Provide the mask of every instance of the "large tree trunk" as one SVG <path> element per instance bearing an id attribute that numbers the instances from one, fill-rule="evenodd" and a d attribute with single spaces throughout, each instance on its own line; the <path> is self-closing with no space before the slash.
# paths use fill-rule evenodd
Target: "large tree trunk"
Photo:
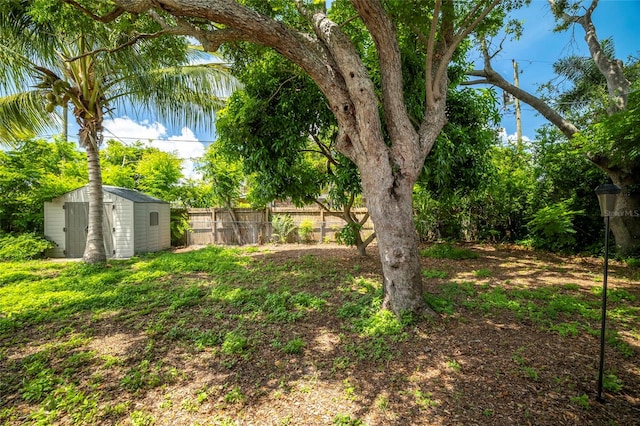
<path id="1" fill-rule="evenodd" d="M 89 176 L 89 212 L 87 240 L 83 257 L 84 262 L 91 264 L 102 263 L 106 262 L 106 251 L 104 242 L 103 223 L 104 210 L 103 207 L 103 193 L 101 172 L 98 145 L 97 141 L 99 136 L 96 131 L 84 130 L 80 130 L 80 143 L 85 147 L 87 155 Z"/>
<path id="2" fill-rule="evenodd" d="M 362 184 L 368 210 L 375 227 L 382 268 L 384 292 L 383 308 L 389 309 L 398 315 L 408 312 L 431 315 L 435 313 L 427 306 L 424 295 L 418 244 L 418 238 L 413 219 L 412 198 L 413 180 L 397 177 L 391 182 L 373 169 L 362 174 Z"/>
<path id="3" fill-rule="evenodd" d="M 627 176 L 626 179 L 618 173 L 612 172 L 608 172 L 614 184 L 620 186 L 622 190 L 616 201 L 614 215 L 611 219 L 610 224 L 615 240 L 617 251 L 622 256 L 640 255 L 640 194 L 634 189 L 637 185 L 638 176 Z"/>

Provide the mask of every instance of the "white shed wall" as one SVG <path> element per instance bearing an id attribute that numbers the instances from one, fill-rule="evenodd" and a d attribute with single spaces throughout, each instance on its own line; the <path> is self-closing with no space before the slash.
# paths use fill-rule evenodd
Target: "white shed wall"
<path id="1" fill-rule="evenodd" d="M 134 212 L 134 249 L 136 253 L 148 251 L 148 235 L 149 223 L 148 204 L 142 204 L 135 207 Z"/>
<path id="2" fill-rule="evenodd" d="M 159 214 L 159 240 L 158 245 L 156 249 L 159 250 L 169 249 L 171 247 L 171 243 L 170 206 L 169 204 L 158 204 Z"/>
<path id="3" fill-rule="evenodd" d="M 170 207 L 168 204 L 154 203 L 137 203 L 135 207 L 134 219 L 135 249 L 135 253 L 163 250 L 171 247 L 170 226 Z M 152 212 L 158 212 L 158 225 L 150 226 L 150 216 Z"/>
<path id="4" fill-rule="evenodd" d="M 115 199 L 114 222 L 114 243 L 115 253 L 112 257 L 121 258 L 126 258 L 134 256 L 134 211 L 135 205 L 132 201 L 112 195 Z"/>
<path id="5" fill-rule="evenodd" d="M 65 227 L 65 211 L 63 208 L 64 203 L 58 198 L 44 204 L 44 234 L 46 238 L 52 241 L 56 244 L 55 248 L 47 250 L 45 253 L 46 256 L 56 258 L 65 257 L 64 253 L 66 241 L 64 229 Z"/>

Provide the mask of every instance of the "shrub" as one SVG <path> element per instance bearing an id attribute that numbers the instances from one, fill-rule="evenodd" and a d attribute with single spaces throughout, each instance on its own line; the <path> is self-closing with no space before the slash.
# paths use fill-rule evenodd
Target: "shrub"
<path id="1" fill-rule="evenodd" d="M 309 243 L 313 241 L 313 237 L 314 223 L 311 219 L 303 219 L 298 226 L 298 234 L 301 241 L 305 243 Z"/>
<path id="2" fill-rule="evenodd" d="M 356 242 L 357 234 L 359 234 L 362 228 L 361 224 L 353 222 L 346 224 L 340 231 L 336 233 L 336 242 L 339 244 L 349 246 L 355 246 Z"/>
<path id="3" fill-rule="evenodd" d="M 34 259 L 43 257 L 44 251 L 55 247 L 54 243 L 41 237 L 31 233 L 26 234 L 12 235 L 8 234 L 0 237 L 0 260 L 15 260 L 13 261 Z"/>
<path id="4" fill-rule="evenodd" d="M 573 226 L 573 217 L 585 213 L 582 211 L 569 210 L 571 200 L 566 200 L 542 208 L 535 213 L 533 218 L 527 225 L 530 233 L 529 237 L 534 248 L 555 251 L 560 251 L 575 248 L 576 240 L 574 235 L 576 232 Z"/>
<path id="5" fill-rule="evenodd" d="M 272 241 L 286 244 L 288 236 L 295 230 L 295 225 L 293 220 L 290 215 L 274 215 L 271 222 L 272 228 Z"/>
<path id="6" fill-rule="evenodd" d="M 188 244 L 187 237 L 187 233 L 192 230 L 190 225 L 189 218 L 188 214 L 186 209 L 171 209 L 171 218 L 170 222 L 171 234 L 171 245 L 175 247 L 178 246 L 184 246 Z"/>

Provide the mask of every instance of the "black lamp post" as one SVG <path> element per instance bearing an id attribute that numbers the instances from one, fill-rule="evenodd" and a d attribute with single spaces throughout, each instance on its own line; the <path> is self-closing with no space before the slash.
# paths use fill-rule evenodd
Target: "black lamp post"
<path id="1" fill-rule="evenodd" d="M 605 341 L 606 319 L 607 288 L 608 266 L 609 234 L 610 217 L 613 213 L 615 209 L 616 196 L 621 192 L 621 188 L 613 184 L 604 184 L 597 187 L 595 191 L 598 197 L 601 211 L 601 215 L 605 218 L 605 244 L 604 267 L 603 285 L 602 294 L 602 308 L 600 344 L 600 357 L 598 379 L 597 400 L 603 402 L 602 391 L 604 365 L 604 351 Z"/>

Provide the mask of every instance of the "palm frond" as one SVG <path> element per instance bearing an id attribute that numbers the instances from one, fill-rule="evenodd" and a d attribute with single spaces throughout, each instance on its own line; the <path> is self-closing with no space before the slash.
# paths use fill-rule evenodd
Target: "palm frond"
<path id="1" fill-rule="evenodd" d="M 190 126 L 207 130 L 214 128 L 214 113 L 224 106 L 224 101 L 239 84 L 233 77 L 218 67 L 203 65 L 192 65 L 194 66 L 175 67 L 153 70 L 140 74 L 129 75 L 110 88 L 110 92 L 115 94 L 109 101 L 113 103 L 135 100 L 141 107 L 141 111 L 149 113 L 167 121 L 169 125 Z"/>
<path id="2" fill-rule="evenodd" d="M 47 132 L 59 130 L 61 119 L 57 112 L 47 113 L 45 109 L 45 102 L 43 94 L 37 90 L 32 90 L 15 94 L 0 97 L 0 141 L 12 143 Z"/>

